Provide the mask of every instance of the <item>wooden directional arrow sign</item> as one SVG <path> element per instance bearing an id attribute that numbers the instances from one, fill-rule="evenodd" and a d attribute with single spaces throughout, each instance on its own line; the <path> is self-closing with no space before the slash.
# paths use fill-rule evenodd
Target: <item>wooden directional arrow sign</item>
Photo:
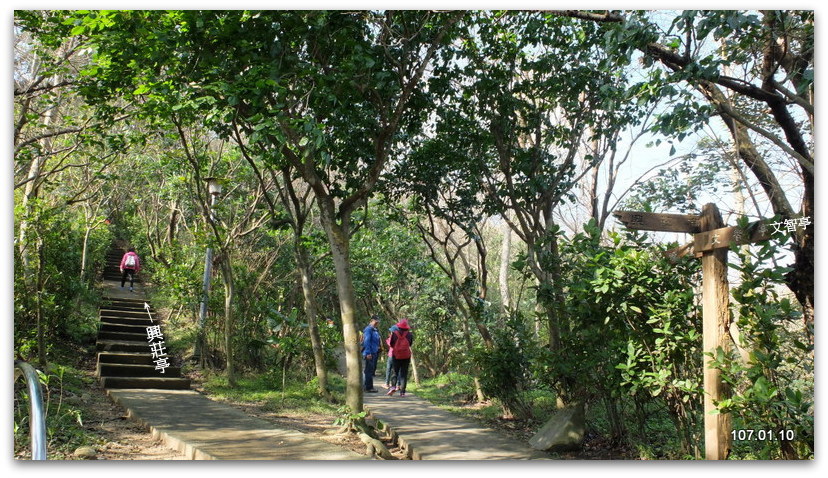
<path id="1" fill-rule="evenodd" d="M 662 252 L 663 255 L 668 258 L 671 262 L 675 263 L 678 259 L 683 257 L 693 252 L 693 248 L 694 244 L 692 241 L 681 246 L 671 249 Z"/>
<path id="2" fill-rule="evenodd" d="M 697 257 L 706 252 L 721 248 L 728 248 L 732 245 L 738 245 L 752 243 L 770 239 L 773 229 L 764 221 L 758 221 L 750 224 L 743 228 L 736 226 L 725 227 L 699 233 L 694 235 L 694 252 Z"/>
<path id="3" fill-rule="evenodd" d="M 629 229 L 684 233 L 696 233 L 700 232 L 700 216 L 694 215 L 689 215 L 624 211 L 617 211 L 612 214 Z"/>

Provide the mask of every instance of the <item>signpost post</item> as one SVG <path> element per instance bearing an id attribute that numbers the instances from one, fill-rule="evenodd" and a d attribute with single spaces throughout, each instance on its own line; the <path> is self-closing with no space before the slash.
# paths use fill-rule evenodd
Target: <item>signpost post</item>
<path id="1" fill-rule="evenodd" d="M 730 396 L 729 386 L 722 380 L 720 370 L 709 365 L 720 349 L 726 352 L 730 349 L 727 339 L 730 325 L 729 304 L 729 286 L 727 278 L 727 259 L 728 249 L 722 246 L 702 253 L 701 261 L 702 269 L 703 331 L 703 367 L 705 458 L 711 460 L 722 460 L 727 458 L 731 445 L 731 420 L 729 414 L 718 413 L 715 403 Z M 724 225 L 718 209 L 714 203 L 703 206 L 701 218 L 701 231 L 710 231 L 720 228 Z"/>
<path id="2" fill-rule="evenodd" d="M 731 419 L 729 414 L 718 413 L 715 403 L 729 397 L 731 391 L 721 377 L 721 371 L 708 365 L 721 347 L 726 353 L 729 349 L 728 332 L 730 326 L 729 305 L 729 288 L 727 278 L 727 253 L 731 244 L 744 244 L 770 239 L 771 232 L 763 221 L 752 223 L 745 228 L 725 227 L 717 206 L 711 203 L 704 206 L 701 215 L 686 215 L 623 211 L 613 213 L 625 226 L 631 229 L 667 232 L 689 233 L 694 235 L 693 250 L 696 256 L 701 258 L 703 279 L 702 287 L 703 295 L 704 406 L 705 458 L 709 460 L 726 459 L 731 448 Z M 686 255 L 691 248 L 684 246 L 669 252 L 676 257 Z"/>

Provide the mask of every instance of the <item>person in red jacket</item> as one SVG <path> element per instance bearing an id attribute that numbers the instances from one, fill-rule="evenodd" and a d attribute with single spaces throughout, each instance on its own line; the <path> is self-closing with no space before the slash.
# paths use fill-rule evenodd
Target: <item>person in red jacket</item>
<path id="1" fill-rule="evenodd" d="M 130 282 L 130 287 L 129 289 L 132 293 L 134 284 L 134 276 L 141 270 L 141 261 L 134 248 L 131 246 L 122 258 L 120 265 L 120 270 L 122 274 L 121 287 L 123 290 L 127 276 L 129 276 Z"/>
<path id="2" fill-rule="evenodd" d="M 394 373 L 392 376 L 391 389 L 385 394 L 391 396 L 398 390 L 403 398 L 406 393 L 407 376 L 411 357 L 411 347 L 414 339 L 413 335 L 410 331 L 407 319 L 403 319 L 396 325 L 398 330 L 391 332 L 390 339 L 390 345 L 392 352 Z"/>

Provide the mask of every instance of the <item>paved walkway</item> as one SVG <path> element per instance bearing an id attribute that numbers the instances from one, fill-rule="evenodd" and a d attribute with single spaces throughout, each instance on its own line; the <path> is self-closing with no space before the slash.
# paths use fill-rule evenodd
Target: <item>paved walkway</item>
<path id="1" fill-rule="evenodd" d="M 227 405 L 215 402 L 192 390 L 156 390 L 114 389 L 107 392 L 114 402 L 126 409 L 129 417 L 150 429 L 153 435 L 169 446 L 185 454 L 186 458 L 197 460 L 211 459 L 220 460 L 367 460 L 371 458 L 312 437 L 297 431 L 278 429 L 268 422 L 252 417 Z"/>
<path id="2" fill-rule="evenodd" d="M 396 435 L 400 445 L 413 460 L 517 460 L 550 459 L 549 455 L 532 449 L 528 443 L 514 439 L 438 408 L 430 403 L 409 393 L 404 397 L 395 396 L 389 397 L 385 395 L 386 388 L 378 387 L 379 393 L 375 394 L 365 393 L 364 406 L 373 416 L 389 426 L 391 433 Z"/>

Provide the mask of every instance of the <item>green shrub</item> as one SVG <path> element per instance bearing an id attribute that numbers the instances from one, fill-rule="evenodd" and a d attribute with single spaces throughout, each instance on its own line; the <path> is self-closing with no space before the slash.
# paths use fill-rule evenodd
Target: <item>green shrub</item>
<path id="1" fill-rule="evenodd" d="M 513 316 L 507 320 L 504 328 L 494 330 L 492 336 L 494 345 L 491 349 L 481 345 L 472 350 L 471 359 L 478 366 L 481 388 L 485 394 L 498 399 L 502 404 L 506 415 L 524 419 L 532 417 L 532 411 L 523 393 L 530 388 L 531 382 L 530 362 L 533 355 L 533 342 L 522 318 Z"/>

